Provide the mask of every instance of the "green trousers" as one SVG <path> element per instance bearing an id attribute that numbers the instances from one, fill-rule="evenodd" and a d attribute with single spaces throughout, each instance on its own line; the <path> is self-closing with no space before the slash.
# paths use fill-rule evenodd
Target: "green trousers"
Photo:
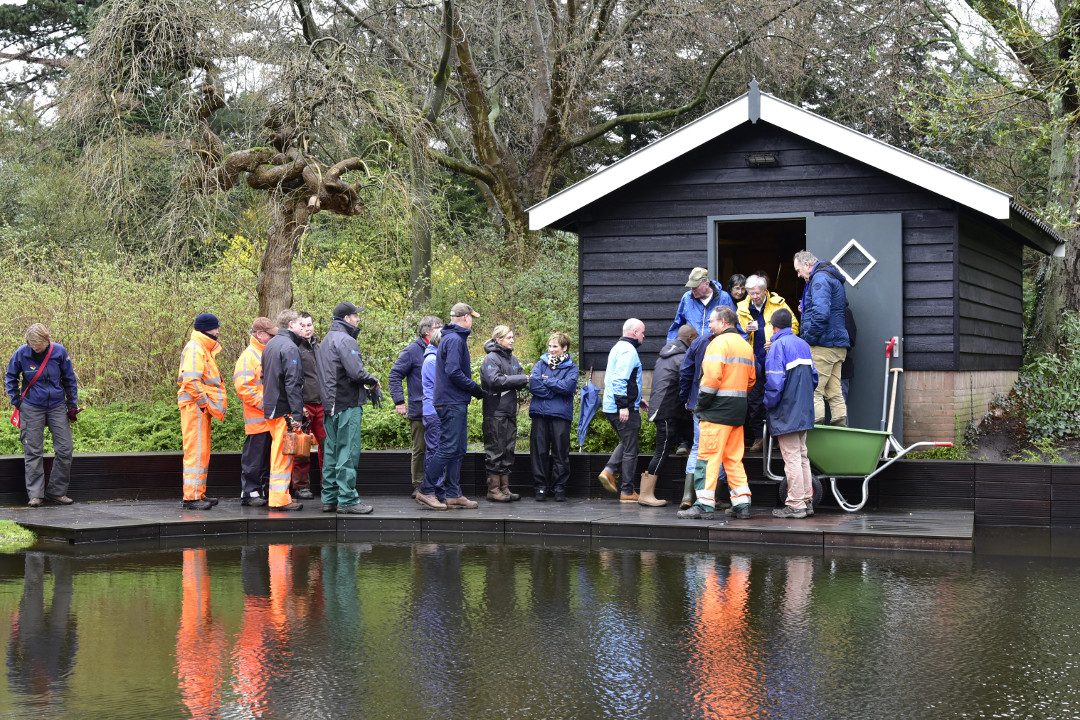
<path id="1" fill-rule="evenodd" d="M 363 412 L 363 407 L 354 407 L 324 417 L 324 427 L 326 434 L 323 462 L 323 473 L 321 497 L 323 503 L 343 507 L 354 505 L 360 501 L 356 488 L 358 464 L 361 451 L 361 428 Z"/>

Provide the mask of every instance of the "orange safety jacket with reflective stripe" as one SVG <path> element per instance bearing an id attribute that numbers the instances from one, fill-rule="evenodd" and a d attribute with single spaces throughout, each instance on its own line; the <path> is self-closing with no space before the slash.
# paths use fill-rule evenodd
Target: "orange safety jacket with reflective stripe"
<path id="1" fill-rule="evenodd" d="M 227 400 L 225 388 L 215 358 L 222 346 L 213 338 L 201 332 L 193 330 L 189 340 L 183 349 L 178 378 L 178 405 L 193 403 L 210 413 L 211 417 L 222 420 L 225 414 Z"/>
<path id="2" fill-rule="evenodd" d="M 264 414 L 262 372 L 262 353 L 264 345 L 253 338 L 247 348 L 242 352 L 235 365 L 233 379 L 233 385 L 242 403 L 244 419 L 245 435 L 253 435 L 269 431 Z"/>
<path id="3" fill-rule="evenodd" d="M 707 347 L 702 364 L 702 375 L 695 413 L 701 421 L 734 426 L 742 426 L 746 416 L 748 391 L 754 386 L 756 374 L 752 347 L 739 334 L 735 328 L 729 328 L 718 335 Z"/>

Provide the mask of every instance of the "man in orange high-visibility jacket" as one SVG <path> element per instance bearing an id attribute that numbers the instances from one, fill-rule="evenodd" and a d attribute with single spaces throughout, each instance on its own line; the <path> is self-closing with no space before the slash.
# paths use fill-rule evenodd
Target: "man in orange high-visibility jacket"
<path id="1" fill-rule="evenodd" d="M 219 322 L 213 314 L 202 313 L 195 320 L 190 338 L 183 349 L 178 378 L 178 403 L 180 412 L 184 451 L 183 466 L 183 508 L 193 510 L 208 510 L 219 502 L 217 498 L 205 498 L 210 451 L 210 419 L 223 420 L 226 408 L 226 392 L 215 358 L 222 348 L 218 342 Z"/>
<path id="2" fill-rule="evenodd" d="M 730 491 L 732 507 L 724 511 L 729 518 L 749 519 L 751 495 L 742 461 L 744 449 L 743 423 L 746 415 L 748 391 L 755 385 L 755 371 L 753 349 L 738 333 L 736 313 L 725 305 L 713 312 L 719 332 L 706 349 L 702 364 L 702 374 L 695 413 L 699 419 L 700 436 L 695 481 L 697 500 L 689 509 L 676 513 L 681 518 L 699 518 L 715 510 L 715 498 L 719 466 L 723 465 Z"/>
<path id="3" fill-rule="evenodd" d="M 252 339 L 236 362 L 233 378 L 234 387 L 243 405 L 245 436 L 241 459 L 241 504 L 245 506 L 264 506 L 267 502 L 270 466 L 271 435 L 264 416 L 262 369 L 262 355 L 265 344 L 278 332 L 272 321 L 265 317 L 259 317 L 254 320 L 250 333 Z"/>

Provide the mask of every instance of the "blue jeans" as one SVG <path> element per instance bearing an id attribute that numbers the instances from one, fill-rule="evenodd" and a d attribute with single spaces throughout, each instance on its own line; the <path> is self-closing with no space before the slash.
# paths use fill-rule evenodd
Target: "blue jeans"
<path id="1" fill-rule="evenodd" d="M 437 414 L 424 414 L 423 419 L 425 431 L 424 435 L 426 450 L 424 461 L 425 476 L 438 450 L 441 433 L 441 422 Z M 445 491 L 443 485 L 443 477 L 439 476 L 435 482 L 435 495 L 440 501 L 445 499 Z"/>
<path id="2" fill-rule="evenodd" d="M 454 404 L 435 407 L 441 424 L 441 430 L 438 449 L 432 461 L 425 471 L 424 481 L 420 490 L 422 494 L 431 495 L 436 492 L 438 479 L 445 473 L 445 496 L 453 498 L 461 496 L 460 479 L 461 468 L 467 447 L 467 416 L 468 404 Z"/>

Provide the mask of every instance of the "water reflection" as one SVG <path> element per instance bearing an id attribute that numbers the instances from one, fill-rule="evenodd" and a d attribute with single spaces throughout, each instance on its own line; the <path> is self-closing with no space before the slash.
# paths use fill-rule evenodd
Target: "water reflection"
<path id="1" fill-rule="evenodd" d="M 1010 716 L 1027 707 L 1044 717 L 1076 717 L 1080 683 L 1073 602 L 1080 589 L 1076 568 L 1035 561 L 901 556 L 862 558 L 726 553 L 426 543 L 252 546 L 145 553 L 121 558 L 26 554 L 18 568 L 0 558 L 0 628 L 9 627 L 7 684 L 0 688 L 0 717 L 393 718 L 816 718 Z"/>
<path id="2" fill-rule="evenodd" d="M 7 656 L 8 678 L 14 688 L 28 696 L 36 707 L 48 707 L 62 693 L 71 669 L 77 646 L 77 621 L 71 610 L 73 588 L 71 567 L 67 558 L 53 556 L 49 560 L 53 583 L 50 606 L 46 609 L 45 596 L 45 554 L 29 551 L 25 556 L 23 587 L 18 609 L 11 617 L 11 637 Z"/>

